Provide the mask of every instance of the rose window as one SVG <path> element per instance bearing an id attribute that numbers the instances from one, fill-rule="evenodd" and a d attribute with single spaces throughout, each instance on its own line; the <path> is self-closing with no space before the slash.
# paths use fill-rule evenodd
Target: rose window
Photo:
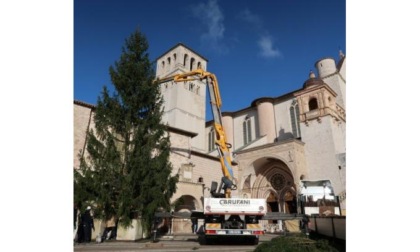
<path id="1" fill-rule="evenodd" d="M 280 190 L 284 188 L 285 186 L 286 181 L 285 177 L 281 174 L 276 174 L 271 177 L 270 182 L 273 188 L 277 190 Z"/>

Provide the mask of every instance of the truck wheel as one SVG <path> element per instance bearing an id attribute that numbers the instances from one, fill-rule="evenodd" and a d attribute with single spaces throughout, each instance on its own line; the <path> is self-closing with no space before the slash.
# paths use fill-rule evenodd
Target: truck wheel
<path id="1" fill-rule="evenodd" d="M 207 240 L 204 235 L 203 236 L 199 236 L 198 240 L 200 245 L 206 245 L 207 243 L 207 241 L 205 240 Z"/>

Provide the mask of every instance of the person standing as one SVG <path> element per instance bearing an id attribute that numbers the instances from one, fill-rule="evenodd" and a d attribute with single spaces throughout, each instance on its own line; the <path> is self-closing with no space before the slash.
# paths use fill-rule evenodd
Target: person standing
<path id="1" fill-rule="evenodd" d="M 192 219 L 191 217 L 192 226 L 191 224 L 192 229 L 192 233 L 195 233 L 193 234 L 197 233 L 198 222 L 197 218 L 193 217 Z"/>
<path id="2" fill-rule="evenodd" d="M 84 242 L 90 242 L 91 240 L 92 233 L 92 229 L 95 230 L 93 220 L 93 218 L 91 214 L 91 208 L 92 207 L 88 206 L 85 211 L 81 217 L 81 221 L 83 229 L 84 238 Z"/>
<path id="3" fill-rule="evenodd" d="M 76 204 L 74 204 L 74 211 L 73 222 L 74 226 L 73 224 L 73 230 L 76 230 L 77 228 L 77 224 L 78 210 Z"/>
<path id="4" fill-rule="evenodd" d="M 115 215 L 115 225 L 111 232 L 110 240 L 111 239 L 112 239 L 116 240 L 117 238 L 118 221 L 118 219 Z"/>
<path id="5" fill-rule="evenodd" d="M 75 203 L 74 208 L 74 242 L 80 243 L 83 242 L 83 228 L 81 222 L 81 213 L 79 209 Z"/>
<path id="6" fill-rule="evenodd" d="M 112 215 L 106 222 L 106 226 L 102 236 L 102 241 L 105 241 L 109 232 L 111 232 L 110 238 L 109 238 L 110 240 L 116 238 L 115 236 L 114 238 L 114 229 L 116 226 L 115 215 Z"/>
<path id="7" fill-rule="evenodd" d="M 309 232 L 308 225 L 310 221 L 309 217 L 310 216 L 306 215 L 302 218 L 302 223 L 304 233 L 305 231 L 306 236 L 309 236 Z"/>
<path id="8" fill-rule="evenodd" d="M 81 219 L 82 214 L 81 211 L 78 211 L 78 218 L 77 216 L 78 220 L 77 235 L 76 234 L 77 238 L 77 242 L 79 243 L 83 243 L 84 241 L 84 236 L 83 225 Z"/>

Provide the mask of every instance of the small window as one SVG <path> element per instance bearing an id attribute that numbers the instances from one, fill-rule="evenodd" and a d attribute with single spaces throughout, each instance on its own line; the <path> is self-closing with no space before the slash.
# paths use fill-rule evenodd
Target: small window
<path id="1" fill-rule="evenodd" d="M 209 152 L 213 151 L 215 148 L 215 133 L 214 128 L 211 128 L 211 129 L 208 135 L 208 148 Z"/>
<path id="2" fill-rule="evenodd" d="M 313 110 L 318 109 L 318 103 L 316 98 L 313 98 L 309 100 L 309 105 L 308 103 L 309 107 L 309 110 Z"/>
<path id="3" fill-rule="evenodd" d="M 290 112 L 292 131 L 295 138 L 299 138 L 301 134 L 300 132 L 300 128 L 299 121 L 300 123 L 299 116 L 299 107 L 296 101 L 294 101 L 291 106 L 290 108 Z"/>
<path id="4" fill-rule="evenodd" d="M 251 135 L 252 137 L 251 130 L 251 121 L 249 117 L 247 116 L 244 121 L 243 124 L 243 131 L 244 145 L 249 144 L 247 143 L 251 142 Z"/>
<path id="5" fill-rule="evenodd" d="M 184 59 L 183 66 L 186 67 L 187 65 L 188 59 L 188 55 L 186 54 L 184 55 Z"/>
<path id="6" fill-rule="evenodd" d="M 195 59 L 193 58 L 191 58 L 190 65 L 190 70 L 194 70 L 193 69 L 195 66 Z"/>

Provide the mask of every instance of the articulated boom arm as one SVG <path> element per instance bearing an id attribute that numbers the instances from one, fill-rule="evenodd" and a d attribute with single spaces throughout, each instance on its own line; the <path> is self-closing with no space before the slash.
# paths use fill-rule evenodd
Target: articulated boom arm
<path id="1" fill-rule="evenodd" d="M 216 143 L 220 159 L 222 170 L 223 175 L 222 180 L 223 187 L 225 192 L 225 197 L 230 199 L 231 195 L 231 190 L 236 190 L 236 185 L 233 181 L 234 179 L 229 148 L 231 147 L 231 144 L 227 143 L 227 141 L 224 130 L 222 124 L 221 107 L 222 103 L 220 95 L 218 83 L 215 75 L 202 69 L 198 69 L 187 73 L 174 75 L 157 81 L 160 83 L 172 80 L 176 82 L 189 81 L 193 81 L 198 79 L 191 77 L 197 77 L 201 80 L 206 79 L 207 84 L 210 96 L 210 101 L 214 122 L 214 127 L 216 134 Z"/>

